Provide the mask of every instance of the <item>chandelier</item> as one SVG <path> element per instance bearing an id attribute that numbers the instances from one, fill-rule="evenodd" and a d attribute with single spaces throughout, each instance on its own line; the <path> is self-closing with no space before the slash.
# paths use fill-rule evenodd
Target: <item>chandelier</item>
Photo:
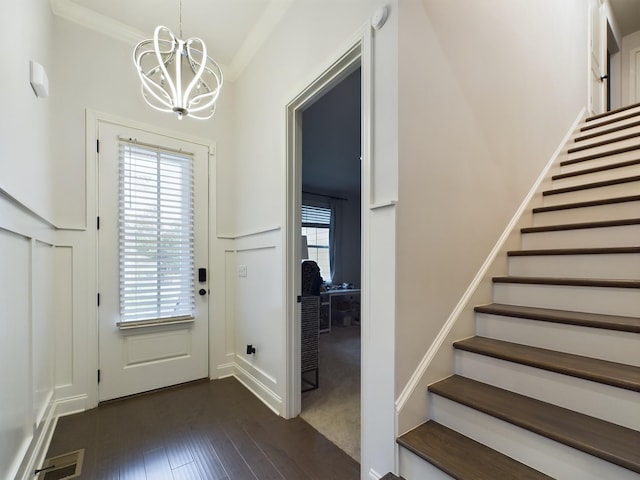
<path id="1" fill-rule="evenodd" d="M 220 66 L 208 55 L 206 46 L 200 38 L 193 37 L 182 41 L 182 1 L 180 0 L 180 39 L 176 37 L 169 28 L 157 25 L 152 39 L 143 40 L 134 48 L 133 57 L 137 72 L 141 81 L 143 98 L 152 108 L 164 112 L 175 112 L 180 120 L 185 115 L 198 119 L 209 119 L 215 114 L 216 102 L 223 83 L 223 75 Z"/>

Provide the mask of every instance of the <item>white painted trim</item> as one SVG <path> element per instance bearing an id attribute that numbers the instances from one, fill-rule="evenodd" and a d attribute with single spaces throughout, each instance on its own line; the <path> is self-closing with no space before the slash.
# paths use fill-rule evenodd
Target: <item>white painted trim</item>
<path id="1" fill-rule="evenodd" d="M 234 366 L 234 371 L 233 376 L 249 390 L 270 409 L 277 415 L 279 415 L 282 409 L 283 399 L 255 377 L 236 363 Z"/>
<path id="2" fill-rule="evenodd" d="M 393 206 L 397 205 L 398 201 L 396 200 L 389 200 L 387 201 L 379 202 L 371 204 L 369 207 L 370 210 L 375 210 Z"/>
<path id="3" fill-rule="evenodd" d="M 501 250 L 522 216 L 528 209 L 531 201 L 538 192 L 543 182 L 548 176 L 550 170 L 562 152 L 570 138 L 575 132 L 585 115 L 587 109 L 583 107 L 571 126 L 550 158 L 537 179 L 510 221 L 495 245 L 456 306 L 424 356 L 396 401 L 396 417 L 401 412 L 410 398 L 415 392 L 432 361 L 443 344 L 446 338 L 483 279 L 487 274 L 490 267 Z"/>
<path id="4" fill-rule="evenodd" d="M 631 50 L 630 49 L 629 56 L 629 105 L 640 101 L 640 98 L 636 98 L 636 83 L 640 74 L 640 62 L 636 61 L 638 53 L 640 55 L 640 47 L 638 47 Z"/>
<path id="5" fill-rule="evenodd" d="M 370 469 L 369 473 L 368 475 L 370 480 L 380 480 L 383 476 L 375 471 L 374 469 Z"/>
<path id="6" fill-rule="evenodd" d="M 269 227 L 244 233 L 228 234 L 218 234 L 217 237 L 218 239 L 231 240 L 237 240 L 242 238 L 260 235 L 277 231 L 281 230 L 282 227 L 278 225 L 279 226 Z"/>
<path id="7" fill-rule="evenodd" d="M 128 25 L 98 13 L 69 0 L 50 0 L 52 13 L 59 17 L 120 41 L 133 45 L 149 37 L 149 35 Z"/>

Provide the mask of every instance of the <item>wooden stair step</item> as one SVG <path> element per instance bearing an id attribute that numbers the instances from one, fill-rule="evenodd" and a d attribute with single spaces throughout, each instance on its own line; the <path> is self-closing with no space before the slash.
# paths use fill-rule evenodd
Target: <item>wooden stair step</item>
<path id="1" fill-rule="evenodd" d="M 640 367 L 602 360 L 535 347 L 483 337 L 477 336 L 463 340 L 454 342 L 454 348 L 507 361 L 604 384 L 633 391 L 640 392 Z"/>
<path id="2" fill-rule="evenodd" d="M 555 249 L 520 250 L 512 251 L 508 251 L 507 254 L 509 257 L 524 256 L 568 255 L 590 255 L 613 254 L 631 254 L 640 253 L 640 246 L 636 247 L 616 247 L 594 248 L 577 248 Z"/>
<path id="3" fill-rule="evenodd" d="M 632 219 L 628 219 L 607 221 L 587 222 L 570 224 L 564 224 L 521 228 L 521 233 L 534 233 L 555 231 L 584 229 L 597 228 L 603 228 L 634 225 L 640 225 L 640 218 L 636 218 Z"/>
<path id="4" fill-rule="evenodd" d="M 468 479 L 479 480 L 513 479 L 526 480 L 540 480 L 552 478 L 459 433 L 434 421 L 430 420 L 400 437 L 396 442 L 430 463 L 457 480 L 464 480 Z"/>
<path id="5" fill-rule="evenodd" d="M 640 181 L 640 175 L 635 175 L 633 176 L 587 183 L 585 184 L 561 188 L 552 189 L 543 191 L 543 196 L 555 195 L 560 194 L 574 192 L 583 190 L 599 188 L 614 185 L 636 182 Z"/>
<path id="6" fill-rule="evenodd" d="M 381 478 L 380 480 L 404 480 L 404 478 L 403 477 L 399 477 L 390 472 L 388 473 L 382 477 Z"/>
<path id="7" fill-rule="evenodd" d="M 551 180 L 558 180 L 584 175 L 612 170 L 640 164 L 640 159 L 635 159 L 622 162 L 591 168 L 586 169 L 562 174 L 553 175 Z"/>
<path id="8" fill-rule="evenodd" d="M 584 162 L 587 161 L 610 156 L 616 155 L 633 151 L 640 150 L 640 144 L 638 144 L 614 149 L 599 153 L 591 154 L 580 157 L 567 160 L 560 162 L 560 166 L 566 166 Z"/>
<path id="9" fill-rule="evenodd" d="M 631 112 L 631 113 L 617 117 L 602 121 L 594 122 L 592 121 L 598 119 L 594 118 L 590 121 L 591 123 L 584 126 L 580 128 L 580 131 L 583 132 L 591 130 L 596 128 L 626 120 L 631 119 L 638 116 L 638 112 Z M 634 108 L 635 107 L 629 107 Z"/>
<path id="10" fill-rule="evenodd" d="M 481 305 L 474 308 L 474 312 L 502 316 L 513 317 L 541 321 L 571 325 L 635 333 L 640 333 L 640 318 L 570 311 L 521 306 L 501 304 L 493 304 Z"/>
<path id="11" fill-rule="evenodd" d="M 622 136 L 594 143 L 587 145 L 582 145 L 570 148 L 567 152 L 568 154 L 574 153 L 592 148 L 596 148 L 602 146 L 612 144 L 618 142 L 635 138 L 640 137 L 640 133 L 636 132 L 637 133 L 633 133 L 622 135 Z"/>
<path id="12" fill-rule="evenodd" d="M 628 196 L 611 198 L 563 204 L 540 207 L 533 208 L 532 213 L 540 213 L 563 210 L 592 207 L 606 205 L 640 201 L 640 195 L 632 195 Z"/>
<path id="13" fill-rule="evenodd" d="M 636 103 L 624 106 L 598 114 L 585 118 L 585 122 L 591 122 L 614 115 L 618 113 L 639 107 L 640 103 Z"/>
<path id="14" fill-rule="evenodd" d="M 573 141 L 577 143 L 582 141 L 591 139 L 596 137 L 605 135 L 613 133 L 630 128 L 640 126 L 640 120 L 629 123 L 609 128 L 600 132 L 585 134 L 577 136 Z"/>
<path id="15" fill-rule="evenodd" d="M 543 436 L 638 473 L 640 473 L 640 432 L 585 415 L 577 412 L 456 375 L 454 375 L 428 387 L 430 392 Z"/>
<path id="16" fill-rule="evenodd" d="M 530 284 L 543 285 L 577 286 L 592 287 L 619 288 L 625 288 L 640 289 L 640 280 L 597 279 L 583 278 L 564 278 L 542 277 L 512 276 L 497 276 L 492 279 L 494 283 Z"/>

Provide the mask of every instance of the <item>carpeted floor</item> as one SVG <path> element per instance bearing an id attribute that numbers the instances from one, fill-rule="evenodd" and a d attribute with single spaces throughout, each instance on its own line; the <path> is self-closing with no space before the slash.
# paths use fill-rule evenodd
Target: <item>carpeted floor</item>
<path id="1" fill-rule="evenodd" d="M 319 389 L 302 393 L 302 412 L 299 416 L 357 461 L 360 462 L 360 389 L 361 347 L 359 326 L 341 327 L 333 327 L 331 332 L 320 334 L 319 381 Z"/>

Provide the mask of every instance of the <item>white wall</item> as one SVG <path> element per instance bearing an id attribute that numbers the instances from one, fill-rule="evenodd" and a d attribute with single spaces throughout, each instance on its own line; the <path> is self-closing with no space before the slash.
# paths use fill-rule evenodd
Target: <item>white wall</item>
<path id="1" fill-rule="evenodd" d="M 396 313 L 397 388 L 403 390 L 419 363 L 583 105 L 587 97 L 587 3 L 582 0 L 555 1 L 495 0 L 480 2 L 473 0 L 407 0 L 400 3 L 399 73 L 400 77 L 399 124 L 400 139 Z M 413 395 L 423 406 L 427 400 L 421 384 Z"/>
<path id="2" fill-rule="evenodd" d="M 283 404 L 278 402 L 285 396 L 286 352 L 278 347 L 286 332 L 285 303 L 290 301 L 282 273 L 285 265 L 283 228 L 286 196 L 285 145 L 285 106 L 354 42 L 358 29 L 367 24 L 376 7 L 384 2 L 361 0 L 328 3 L 311 0 L 299 0 L 293 4 L 281 22 L 236 83 L 234 110 L 235 158 L 234 184 L 227 203 L 234 206 L 235 221 L 228 234 L 254 253 L 244 256 L 249 278 L 253 271 L 260 278 L 253 282 L 236 277 L 233 287 L 237 292 L 239 304 L 250 303 L 261 315 L 255 316 L 245 308 L 235 313 L 236 345 L 253 343 L 261 346 L 251 366 L 261 374 L 254 379 L 248 379 L 256 390 L 265 389 L 262 399 L 283 413 Z M 383 262 L 376 273 L 385 275 L 377 282 L 369 282 L 371 313 L 364 321 L 374 334 L 366 338 L 373 343 L 363 351 L 363 415 L 362 474 L 365 479 L 373 471 L 383 474 L 393 469 L 394 459 L 393 402 L 393 294 L 393 267 L 394 212 L 392 207 L 378 215 L 374 226 L 363 219 L 364 228 L 376 228 L 379 235 L 372 237 L 371 255 Z M 391 1 L 392 13 L 387 25 L 374 36 L 375 53 L 374 72 L 376 113 L 372 180 L 378 187 L 369 199 L 381 202 L 396 199 L 397 117 L 397 20 L 396 1 Z M 385 365 L 384 370 L 368 371 L 368 356 L 375 356 Z"/>

